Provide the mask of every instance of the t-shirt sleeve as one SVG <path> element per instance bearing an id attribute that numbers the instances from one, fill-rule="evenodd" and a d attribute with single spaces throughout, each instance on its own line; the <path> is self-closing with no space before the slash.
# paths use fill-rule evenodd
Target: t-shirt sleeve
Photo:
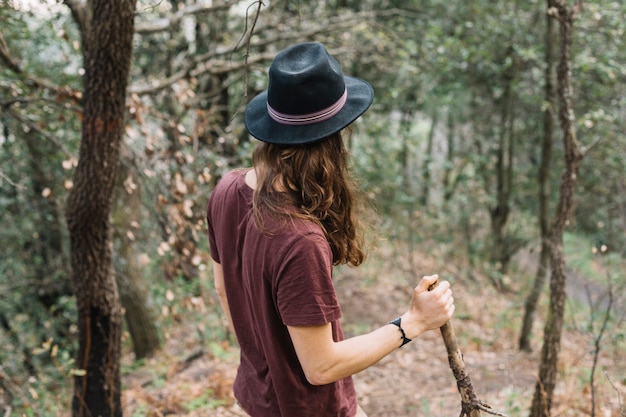
<path id="1" fill-rule="evenodd" d="M 207 232 L 210 246 L 210 253 L 212 258 L 215 262 L 220 263 L 220 258 L 217 246 L 214 225 L 215 217 L 215 206 L 220 198 L 218 197 L 219 191 L 216 185 L 216 187 L 210 195 L 207 210 L 207 224 L 208 228 Z"/>
<path id="2" fill-rule="evenodd" d="M 321 325 L 337 320 L 341 317 L 341 311 L 332 280 L 332 253 L 329 245 L 324 236 L 317 234 L 306 234 L 298 238 L 286 253 L 277 275 L 276 284 L 276 293 L 278 310 L 284 324 L 292 326 L 302 326 Z"/>
<path id="3" fill-rule="evenodd" d="M 208 203 L 206 216 L 208 229 L 207 232 L 210 245 L 210 251 L 212 259 L 216 262 L 221 263 L 219 247 L 218 242 L 220 238 L 220 234 L 226 234 L 224 228 L 229 226 L 227 223 L 228 219 L 227 215 L 232 209 L 232 194 L 231 190 L 234 185 L 237 178 L 238 171 L 230 171 L 224 175 L 216 185 L 211 193 Z"/>

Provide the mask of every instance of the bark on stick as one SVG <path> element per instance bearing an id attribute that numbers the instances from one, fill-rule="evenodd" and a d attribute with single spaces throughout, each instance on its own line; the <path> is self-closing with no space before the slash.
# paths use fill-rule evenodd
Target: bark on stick
<path id="1" fill-rule="evenodd" d="M 456 335 L 451 320 L 440 328 L 441 333 L 446 347 L 450 367 L 457 382 L 457 386 L 461 399 L 461 412 L 459 417 L 481 417 L 481 410 L 488 414 L 504 417 L 507 415 L 494 410 L 487 404 L 483 402 L 475 395 L 469 374 L 466 369 L 461 351 L 458 346 Z M 429 287 L 429 291 L 438 286 L 438 282 L 436 282 Z"/>

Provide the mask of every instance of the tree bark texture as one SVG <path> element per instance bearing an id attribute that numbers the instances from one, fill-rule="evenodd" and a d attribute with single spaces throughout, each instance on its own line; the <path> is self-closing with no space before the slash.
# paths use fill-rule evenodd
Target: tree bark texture
<path id="1" fill-rule="evenodd" d="M 574 18 L 582 6 L 582 0 L 579 0 L 575 7 L 569 7 L 564 0 L 548 0 L 548 13 L 559 21 L 560 52 L 557 70 L 557 94 L 559 105 L 559 121 L 563 136 L 565 168 L 561 183 L 559 199 L 549 235 L 549 240 L 552 270 L 550 282 L 550 305 L 549 314 L 544 331 L 544 340 L 538 378 L 531 408 L 531 417 L 549 417 L 556 383 L 558 355 L 559 355 L 566 294 L 566 265 L 563 249 L 563 235 L 574 207 L 574 194 L 580 165 L 583 155 L 578 146 L 575 128 L 575 119 L 572 104 L 571 69 L 571 52 Z"/>
<path id="2" fill-rule="evenodd" d="M 466 369 L 462 354 L 458 345 L 456 335 L 451 320 L 441 327 L 440 331 L 447 351 L 449 364 L 457 383 L 457 388 L 461 397 L 461 412 L 459 417 L 481 417 L 481 410 L 489 414 L 504 417 L 508 416 L 494 410 L 487 404 L 483 402 L 475 395 L 469 374 Z M 436 282 L 429 287 L 429 291 L 437 287 L 439 282 Z"/>
<path id="3" fill-rule="evenodd" d="M 68 197 L 66 212 L 66 219 L 70 236 L 70 256 L 78 313 L 79 343 L 76 366 L 83 371 L 76 374 L 74 381 L 74 394 L 72 404 L 73 417 L 122 416 L 120 393 L 120 362 L 122 315 L 112 264 L 112 240 L 110 216 L 121 139 L 124 131 L 125 99 L 131 61 L 135 0 L 94 0 L 84 4 L 69 3 L 81 31 L 85 74 L 84 79 L 84 109 L 79 161 L 74 174 L 74 185 Z"/>
<path id="4" fill-rule="evenodd" d="M 526 299 L 524 317 L 519 342 L 519 350 L 531 351 L 530 338 L 537 304 L 549 273 L 550 259 L 550 248 L 548 243 L 550 226 L 549 215 L 549 197 L 550 193 L 549 180 L 549 174 L 551 162 L 554 122 L 553 118 L 555 98 L 553 76 L 554 54 L 554 19 L 546 13 L 545 66 L 544 76 L 545 80 L 544 90 L 543 133 L 540 166 L 538 172 L 538 207 L 538 221 L 540 228 L 541 247 L 538 265 L 533 286 Z"/>
<path id="5" fill-rule="evenodd" d="M 471 405 L 479 401 L 474 392 L 472 384 L 468 373 L 465 367 L 462 355 L 457 343 L 455 334 L 451 321 L 442 326 L 440 329 L 446 347 L 450 367 L 457 382 L 457 388 L 461 397 L 462 409 L 461 416 L 466 415 L 470 417 L 479 417 L 481 414 L 479 409 L 473 409 Z"/>

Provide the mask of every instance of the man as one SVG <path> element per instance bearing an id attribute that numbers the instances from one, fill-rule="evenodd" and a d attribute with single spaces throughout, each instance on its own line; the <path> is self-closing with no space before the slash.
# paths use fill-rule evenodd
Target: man
<path id="1" fill-rule="evenodd" d="M 251 100 L 246 109 L 245 120 L 249 133 L 261 141 L 253 153 L 253 168 L 230 171 L 222 178 L 211 195 L 207 214 L 215 283 L 221 304 L 241 347 L 241 360 L 234 386 L 235 398 L 252 417 L 349 417 L 366 415 L 357 404 L 352 375 L 365 369 L 427 330 L 440 327 L 453 316 L 454 304 L 449 283 L 444 281 L 430 293 L 428 287 L 437 280 L 437 276 L 424 277 L 415 288 L 408 310 L 394 320 L 369 333 L 344 340 L 340 322 L 341 313 L 332 280 L 332 267 L 339 264 L 359 265 L 365 259 L 358 206 L 358 191 L 347 170 L 348 153 L 342 139 L 342 132 L 371 106 L 374 91 L 366 81 L 343 75 L 339 65 L 320 43 L 300 43 L 279 52 L 269 68 L 269 88 Z"/>

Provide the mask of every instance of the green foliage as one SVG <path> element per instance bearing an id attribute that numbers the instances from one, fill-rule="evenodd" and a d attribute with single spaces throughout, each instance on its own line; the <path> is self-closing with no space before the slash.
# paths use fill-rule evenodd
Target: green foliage
<path id="1" fill-rule="evenodd" d="M 185 407 L 188 411 L 201 410 L 213 410 L 219 406 L 224 405 L 227 403 L 225 400 L 214 399 L 214 393 L 209 389 L 202 395 L 198 397 L 194 398 L 189 401 L 185 403 Z"/>
<path id="2" fill-rule="evenodd" d="M 131 232 L 143 260 L 163 333 L 183 315 L 197 321 L 197 341 L 217 356 L 224 354 L 216 341 L 233 340 L 224 327 L 207 269 L 210 262 L 203 214 L 209 192 L 222 175 L 234 166 L 249 166 L 254 141 L 247 137 L 242 118 L 246 99 L 267 87 L 266 67 L 272 54 L 293 41 L 314 40 L 323 41 L 334 51 L 346 73 L 372 81 L 376 92 L 375 104 L 356 125 L 350 141 L 354 173 L 381 218 L 380 230 L 391 239 L 429 247 L 434 257 L 464 259 L 460 269 L 480 268 L 497 281 L 506 281 L 506 274 L 485 263 L 491 246 L 490 210 L 496 202 L 498 136 L 506 127 L 500 119 L 506 88 L 512 86 L 513 120 L 508 126 L 514 148 L 510 208 L 504 239 L 513 247 L 536 241 L 537 173 L 542 126 L 545 5 L 540 1 L 518 2 L 494 1 L 448 2 L 438 0 L 381 2 L 327 1 L 324 9 L 303 1 L 278 2 L 261 14 L 249 47 L 243 30 L 250 29 L 253 16 L 226 10 L 191 13 L 164 30 L 155 23 L 167 21 L 184 2 L 140 2 L 128 104 L 127 143 L 140 174 L 138 186 L 142 193 L 142 218 Z M 3 42 L 20 71 L 0 60 L 0 236 L 3 243 L 0 267 L 0 314 L 10 319 L 13 335 L 1 328 L 0 364 L 22 383 L 29 380 L 23 353 L 37 351 L 46 343 L 57 346 L 54 358 L 49 349 L 32 357 L 39 376 L 30 386 L 38 394 L 41 409 L 55 410 L 51 396 L 68 388 L 76 340 L 75 301 L 71 295 L 68 240 L 63 219 L 65 200 L 79 155 L 82 63 L 77 28 L 67 7 L 55 4 L 44 14 L 14 9 L 14 2 L 0 2 Z M 626 246 L 623 230 L 626 202 L 626 116 L 625 2 L 589 0 L 577 19 L 573 63 L 574 100 L 579 144 L 589 148 L 582 165 L 577 198 L 578 205 L 565 246 L 568 264 L 587 278 L 604 282 L 598 266 L 619 269 Z M 551 209 L 556 201 L 562 168 L 562 147 L 557 127 L 551 174 Z M 212 407 L 209 394 L 188 404 L 189 409 Z M 435 118 L 433 152 L 427 155 L 428 134 Z M 622 330 L 614 332 L 611 343 L 625 343 Z M 519 398 L 511 393 L 511 409 L 519 408 Z M 428 202 L 423 204 L 423 186 L 429 187 Z M 623 277 L 615 274 L 615 281 L 623 285 Z M 516 313 L 505 316 L 513 322 Z"/>

